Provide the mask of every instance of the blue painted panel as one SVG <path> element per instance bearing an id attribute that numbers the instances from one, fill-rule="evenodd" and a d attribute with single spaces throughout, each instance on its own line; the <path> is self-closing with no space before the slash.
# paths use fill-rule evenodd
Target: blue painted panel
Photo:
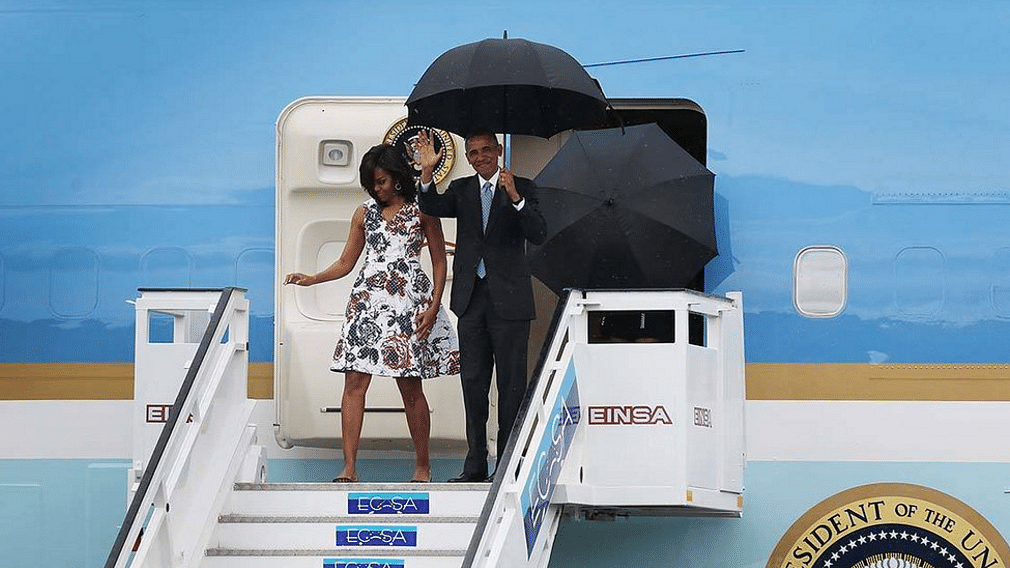
<path id="1" fill-rule="evenodd" d="M 6 566 L 31 567 L 42 567 L 43 525 L 44 510 L 43 506 L 42 489 L 39 484 L 29 484 L 0 483 L 0 555 Z"/>
<path id="2" fill-rule="evenodd" d="M 130 460 L 22 460 L 0 459 L 0 558 L 5 566 L 16 566 L 20 568 L 78 568 L 82 566 L 99 566 L 104 563 L 126 512 L 126 471 Z M 14 557 L 18 562 L 7 563 Z"/>
<path id="3" fill-rule="evenodd" d="M 126 463 L 115 463 L 102 462 L 88 464 L 85 488 L 85 523 L 86 531 L 84 555 L 86 566 L 103 566 L 110 553 L 110 549 L 116 538 L 128 505 L 126 498 L 126 490 L 130 465 Z M 110 523 L 115 519 L 119 519 L 118 523 Z"/>

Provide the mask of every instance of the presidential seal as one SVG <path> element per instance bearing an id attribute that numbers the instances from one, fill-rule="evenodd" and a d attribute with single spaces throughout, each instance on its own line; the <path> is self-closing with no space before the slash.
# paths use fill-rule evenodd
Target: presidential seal
<path id="1" fill-rule="evenodd" d="M 1004 568 L 1010 556 L 1006 541 L 986 519 L 962 502 L 937 490 L 917 485 L 897 483 L 880 483 L 851 488 L 826 499 L 812 508 L 791 526 L 775 548 L 767 564 L 767 568 Z"/>
<path id="2" fill-rule="evenodd" d="M 383 142 L 391 145 L 400 150 L 408 162 L 414 170 L 416 179 L 420 177 L 421 170 L 414 157 L 414 148 L 416 144 L 418 131 L 427 128 L 419 125 L 407 126 L 407 118 L 403 118 L 391 126 L 383 138 Z M 443 152 L 433 174 L 434 183 L 438 184 L 447 176 L 454 166 L 456 150 L 453 138 L 446 130 L 430 129 L 435 151 Z"/>

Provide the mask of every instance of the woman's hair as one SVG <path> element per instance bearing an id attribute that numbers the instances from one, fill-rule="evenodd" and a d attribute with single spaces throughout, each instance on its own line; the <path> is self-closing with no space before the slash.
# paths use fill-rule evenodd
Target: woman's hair
<path id="1" fill-rule="evenodd" d="M 390 144 L 379 144 L 369 149 L 362 158 L 359 170 L 360 181 L 367 193 L 381 205 L 385 205 L 378 198 L 374 190 L 375 176 L 375 168 L 382 168 L 392 176 L 394 184 L 399 185 L 398 193 L 408 202 L 414 202 L 417 190 L 413 170 L 408 164 L 403 154 Z"/>

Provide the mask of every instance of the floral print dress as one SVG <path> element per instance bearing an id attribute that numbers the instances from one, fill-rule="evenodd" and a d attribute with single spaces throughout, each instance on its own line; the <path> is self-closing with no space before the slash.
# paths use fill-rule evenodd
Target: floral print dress
<path id="1" fill-rule="evenodd" d="M 346 309 L 344 324 L 336 345 L 331 370 L 336 372 L 353 371 L 383 376 L 428 378 L 457 374 L 459 370 L 458 342 L 444 308 L 440 308 L 434 327 L 424 342 L 418 340 L 415 329 L 419 316 L 431 305 L 433 284 L 421 267 L 420 254 L 424 239 L 418 206 L 414 203 L 405 203 L 390 222 L 385 219 L 377 202 L 371 199 L 365 203 L 365 262 L 354 283 Z"/>

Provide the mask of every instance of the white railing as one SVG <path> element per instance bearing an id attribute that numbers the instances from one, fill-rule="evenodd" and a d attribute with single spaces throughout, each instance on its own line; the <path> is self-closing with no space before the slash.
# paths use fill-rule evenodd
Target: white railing
<path id="1" fill-rule="evenodd" d="M 745 462 L 743 432 L 743 343 L 742 298 L 737 292 L 724 299 L 687 290 L 567 291 L 558 302 L 544 349 L 530 385 L 519 420 L 510 437 L 462 567 L 547 567 L 562 512 L 570 500 L 576 509 L 592 509 L 597 498 L 611 511 L 616 504 L 633 514 L 647 505 L 649 514 L 723 514 L 738 516 L 742 505 L 742 470 Z M 673 478 L 632 487 L 633 491 L 615 494 L 609 489 L 638 481 L 621 474 L 607 487 L 595 487 L 582 477 L 595 454 L 634 452 L 634 440 L 619 449 L 588 436 L 584 411 L 588 392 L 625 387 L 597 382 L 606 381 L 592 366 L 576 369 L 576 360 L 591 361 L 586 356 L 626 358 L 629 368 L 652 356 L 663 371 L 643 373 L 640 387 L 645 392 L 678 389 L 676 407 L 666 402 L 653 434 L 670 440 L 671 455 L 660 459 L 673 460 Z M 675 316 L 676 337 L 664 345 L 602 344 L 587 350 L 590 311 L 620 311 L 663 310 Z M 684 403 L 704 399 L 698 406 L 718 417 L 716 429 L 688 416 L 697 409 Z M 706 387 L 703 394 L 689 392 L 698 384 Z M 701 435 L 702 444 L 692 441 Z"/>
<path id="2" fill-rule="evenodd" d="M 135 416 L 165 407 L 143 399 L 144 385 L 152 381 L 182 384 L 149 458 L 135 456 L 134 471 L 144 473 L 130 489 L 132 496 L 127 515 L 104 567 L 180 568 L 198 566 L 229 488 L 235 481 L 264 476 L 263 461 L 256 459 L 256 429 L 248 423 L 255 402 L 247 398 L 248 354 L 248 302 L 243 289 L 227 288 L 220 290 L 168 290 L 142 289 L 137 304 L 137 351 L 135 357 Z M 152 313 L 174 320 L 172 340 L 157 342 L 150 336 Z M 199 344 L 185 341 L 194 321 L 206 320 L 207 311 L 212 315 Z M 135 418 L 134 437 L 143 437 L 143 419 L 139 427 Z"/>
<path id="3" fill-rule="evenodd" d="M 563 369 L 571 359 L 571 348 L 569 324 L 572 316 L 583 310 L 580 292 L 569 290 L 560 298 L 547 335 L 549 342 L 543 350 L 520 412 L 520 425 L 514 427 L 503 456 L 499 456 L 495 478 L 463 563 L 463 568 L 507 566 L 511 567 L 538 566 L 540 561 L 529 554 L 539 537 L 549 543 L 547 550 L 543 550 L 549 559 L 549 548 L 553 541 L 561 511 L 560 507 L 543 506 L 537 508 L 535 520 L 531 518 L 529 531 L 524 529 L 524 509 L 520 495 L 531 479 L 535 455 L 529 453 L 531 448 L 535 450 L 546 440 L 550 427 L 559 422 L 551 413 L 555 408 L 561 396 Z M 567 452 L 567 447 L 559 444 L 557 450 Z"/>

